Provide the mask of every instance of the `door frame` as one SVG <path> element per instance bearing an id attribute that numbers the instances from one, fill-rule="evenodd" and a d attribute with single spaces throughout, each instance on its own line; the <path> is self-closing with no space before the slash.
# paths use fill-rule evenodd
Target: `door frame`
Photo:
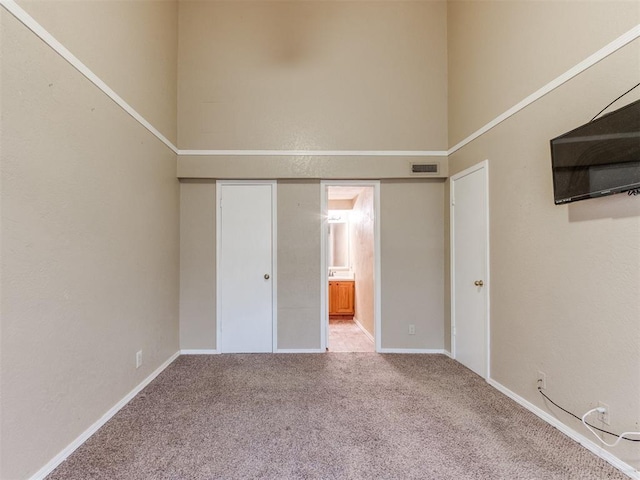
<path id="1" fill-rule="evenodd" d="M 220 300 L 220 286 L 221 282 L 220 261 L 222 255 L 221 248 L 221 235 L 222 219 L 221 212 L 222 186 L 227 185 L 242 185 L 246 186 L 261 185 L 271 185 L 271 192 L 272 248 L 271 256 L 272 258 L 271 274 L 272 296 L 272 353 L 277 351 L 277 236 L 277 181 L 273 180 L 216 180 L 216 293 L 216 350 L 222 354 L 221 344 L 222 334 L 223 336 L 221 321 Z"/>
<path id="2" fill-rule="evenodd" d="M 485 254 L 486 270 L 485 290 L 486 294 L 485 328 L 486 366 L 485 379 L 488 380 L 491 375 L 491 366 L 490 303 L 490 290 L 491 286 L 490 275 L 490 253 L 489 178 L 489 162 L 487 159 L 466 169 L 450 177 L 450 250 L 450 289 L 451 295 L 450 307 L 451 329 L 451 357 L 456 360 L 456 342 L 455 329 L 456 325 L 455 302 L 456 297 L 455 278 L 456 271 L 455 264 L 455 182 L 460 179 L 479 170 L 484 170 L 485 175 L 484 190 L 485 210 L 486 232 L 486 250 Z"/>
<path id="3" fill-rule="evenodd" d="M 327 187 L 334 186 L 354 186 L 373 187 L 374 197 L 374 303 L 374 328 L 375 350 L 379 353 L 382 344 L 381 313 L 381 281 L 380 218 L 380 180 L 321 180 L 320 184 L 321 202 L 321 273 L 320 280 L 321 302 L 321 351 L 326 352 L 328 341 L 329 315 L 328 310 L 328 298 L 329 282 L 327 258 L 328 246 L 328 238 L 326 234 L 328 227 L 328 202 Z"/>

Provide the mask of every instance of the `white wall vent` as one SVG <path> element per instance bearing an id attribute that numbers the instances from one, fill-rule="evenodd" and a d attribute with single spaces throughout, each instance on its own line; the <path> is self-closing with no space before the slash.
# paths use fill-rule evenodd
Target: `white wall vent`
<path id="1" fill-rule="evenodd" d="M 411 163 L 411 174 L 416 175 L 437 175 L 439 172 L 439 163 Z"/>

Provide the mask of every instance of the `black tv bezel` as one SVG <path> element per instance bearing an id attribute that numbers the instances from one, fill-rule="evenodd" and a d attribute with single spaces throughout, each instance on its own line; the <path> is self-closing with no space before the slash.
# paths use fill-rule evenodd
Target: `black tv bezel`
<path id="1" fill-rule="evenodd" d="M 640 105 L 640 99 L 639 99 L 604 115 L 590 122 L 588 122 L 550 140 L 550 145 L 554 201 L 555 205 L 560 205 L 593 198 L 597 198 L 636 190 L 640 188 L 640 182 L 636 182 L 628 185 L 623 185 L 613 188 L 603 189 L 570 197 L 558 199 L 556 195 L 557 188 L 556 185 L 556 169 L 553 146 L 555 141 L 562 138 L 567 137 L 585 127 L 606 119 L 612 115 L 616 115 L 625 110 Z M 617 163 L 612 163 L 609 165 L 614 165 Z M 640 154 L 638 160 L 640 162 Z"/>

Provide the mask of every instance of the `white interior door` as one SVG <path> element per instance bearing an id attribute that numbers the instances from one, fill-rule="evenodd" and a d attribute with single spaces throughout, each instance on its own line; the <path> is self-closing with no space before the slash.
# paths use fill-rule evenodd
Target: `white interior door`
<path id="1" fill-rule="evenodd" d="M 219 188 L 219 224 L 220 230 L 218 256 L 218 313 L 220 350 L 224 353 L 253 353 L 273 351 L 273 216 L 272 194 L 275 184 L 229 184 L 220 183 Z"/>
<path id="2" fill-rule="evenodd" d="M 454 358 L 481 376 L 487 378 L 489 374 L 488 309 L 488 226 L 487 161 L 452 177 L 451 185 L 452 265 L 452 346 Z"/>

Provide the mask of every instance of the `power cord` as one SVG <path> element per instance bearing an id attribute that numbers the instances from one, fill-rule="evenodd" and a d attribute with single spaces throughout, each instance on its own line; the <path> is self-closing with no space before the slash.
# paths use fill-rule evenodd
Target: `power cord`
<path id="1" fill-rule="evenodd" d="M 620 440 L 624 440 L 632 442 L 640 442 L 640 439 L 636 439 L 626 438 L 627 435 L 640 435 L 640 432 L 625 432 L 619 435 L 597 427 L 587 422 L 586 421 L 586 417 L 596 411 L 604 411 L 601 407 L 595 408 L 589 411 L 582 417 L 580 417 L 567 410 L 556 403 L 543 392 L 541 386 L 538 386 L 538 390 L 541 395 L 556 407 L 580 421 L 603 443 L 608 446 L 615 446 Z M 608 444 L 598 437 L 594 430 L 616 437 L 618 439 L 612 444 Z"/>
<path id="2" fill-rule="evenodd" d="M 593 122 L 598 116 L 602 113 L 610 106 L 618 100 L 639 86 L 640 86 L 640 82 L 621 95 L 614 100 L 605 107 L 592 118 L 589 123 Z"/>
<path id="3" fill-rule="evenodd" d="M 586 422 L 586 417 L 593 413 L 597 411 L 598 412 L 603 413 L 607 411 L 602 407 L 598 407 L 593 409 L 592 409 L 585 413 L 582 418 L 582 422 L 594 435 L 601 443 L 610 447 L 614 447 L 622 440 L 634 441 L 638 442 L 640 439 L 630 439 L 625 437 L 628 435 L 640 435 L 640 432 L 624 432 L 620 434 L 615 442 L 611 444 L 606 442 L 600 438 L 594 430 L 592 426 Z"/>

